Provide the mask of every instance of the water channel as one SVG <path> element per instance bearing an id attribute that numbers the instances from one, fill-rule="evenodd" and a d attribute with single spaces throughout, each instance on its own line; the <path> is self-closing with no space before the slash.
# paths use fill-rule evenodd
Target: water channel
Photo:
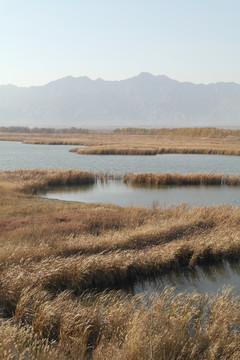
<path id="1" fill-rule="evenodd" d="M 185 203 L 194 206 L 201 205 L 206 206 L 211 205 L 228 204 L 236 206 L 240 204 L 240 186 L 234 186 L 221 185 L 207 186 L 141 186 L 126 184 L 121 181 L 108 180 L 107 182 L 98 181 L 97 183 L 91 185 L 58 187 L 52 189 L 43 196 L 48 198 L 69 201 L 75 201 L 91 203 L 95 203 L 99 202 L 104 203 L 113 203 L 122 206 L 142 206 L 150 208 L 154 208 L 161 205 L 163 207 Z"/>
<path id="2" fill-rule="evenodd" d="M 182 173 L 199 172 L 212 172 L 230 174 L 238 174 L 240 170 L 240 157 L 234 156 L 208 155 L 190 155 L 172 154 L 152 156 L 81 155 L 67 151 L 73 146 L 57 145 L 39 145 L 23 144 L 19 142 L 8 142 L 0 141 L 0 170 L 42 168 L 82 169 L 92 171 L 131 172 L 178 172 Z M 114 203 L 121 206 L 130 205 L 153 207 L 160 205 L 165 206 L 184 202 L 193 205 L 230 204 L 235 206 L 240 204 L 240 188 L 232 186 L 218 186 L 158 187 L 141 187 L 114 181 L 106 183 L 99 182 L 90 186 L 57 188 L 45 195 L 49 198 L 74 201 Z M 193 269 L 186 269 L 180 272 L 174 272 L 158 277 L 136 282 L 128 291 L 137 294 L 144 292 L 159 294 L 166 285 L 175 286 L 177 292 L 186 291 L 190 292 L 194 290 L 201 292 L 215 292 L 224 286 L 234 286 L 236 294 L 240 295 L 240 284 L 239 280 L 240 268 L 239 262 L 234 263 L 222 262 L 224 263 L 205 266 L 198 266 Z"/>
<path id="3" fill-rule="evenodd" d="M 0 141 L 0 170 L 28 169 L 35 168 L 43 168 L 82 169 L 92 171 L 99 171 L 103 170 L 117 172 L 126 172 L 130 171 L 135 172 L 178 172 L 182 173 L 201 172 L 211 172 L 231 174 L 236 174 L 240 173 L 240 156 L 207 155 L 175 154 L 166 154 L 149 156 L 101 155 L 79 155 L 68 151 L 75 146 L 63 145 L 43 145 L 23 144 L 19 142 L 7 141 Z"/>
<path id="4" fill-rule="evenodd" d="M 240 156 L 172 154 L 167 154 L 151 156 L 91 155 L 79 155 L 68 151 L 73 146 L 65 145 L 45 145 L 23 144 L 19 142 L 7 141 L 0 141 L 0 170 L 4 170 L 40 168 L 83 169 L 83 170 L 96 171 L 126 172 L 130 171 L 135 172 L 178 172 L 182 173 L 201 172 L 212 172 L 230 174 L 236 174 L 240 172 Z M 193 205 L 208 205 L 225 203 L 235 205 L 240 204 L 240 191 L 238 187 L 224 186 L 213 186 L 163 187 L 159 188 L 149 187 L 139 187 L 112 181 L 106 184 L 98 183 L 93 186 L 55 189 L 46 195 L 48 197 L 63 200 L 90 202 L 95 202 L 114 203 L 118 205 L 124 206 L 128 205 L 154 207 L 159 205 L 166 206 L 172 204 L 187 203 Z"/>
<path id="5" fill-rule="evenodd" d="M 138 281 L 126 291 L 128 291 L 135 295 L 143 293 L 150 294 L 160 294 L 167 285 L 175 288 L 175 293 L 185 292 L 190 293 L 194 291 L 201 293 L 218 293 L 225 287 L 231 288 L 234 294 L 240 296 L 240 261 L 231 262 L 223 261 L 219 263 L 199 265 L 192 268 L 185 268 L 178 272 L 174 271 L 168 273 L 164 275 L 154 277 Z"/>

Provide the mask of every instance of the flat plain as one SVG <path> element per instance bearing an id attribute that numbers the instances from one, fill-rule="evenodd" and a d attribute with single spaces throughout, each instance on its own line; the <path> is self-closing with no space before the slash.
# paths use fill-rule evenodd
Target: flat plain
<path id="1" fill-rule="evenodd" d="M 21 141 L 24 143 L 39 144 L 50 144 L 55 145 L 59 144 L 72 145 L 84 145 L 88 148 L 74 148 L 71 150 L 82 154 L 121 154 L 126 155 L 131 154 L 154 155 L 152 154 L 175 153 L 213 154 L 240 155 L 240 130 L 231 130 L 211 128 L 190 128 L 182 129 L 173 129 L 148 130 L 140 129 L 124 129 L 117 131 L 90 131 L 82 133 L 72 130 L 72 133 L 56 133 L 45 130 L 34 132 L 0 132 L 0 140 Z"/>

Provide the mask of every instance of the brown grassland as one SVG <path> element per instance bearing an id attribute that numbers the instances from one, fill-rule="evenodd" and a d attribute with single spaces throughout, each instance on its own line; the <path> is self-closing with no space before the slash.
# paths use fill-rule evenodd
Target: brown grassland
<path id="1" fill-rule="evenodd" d="M 146 301 L 144 296 L 132 296 L 116 289 L 150 275 L 166 273 L 172 269 L 179 271 L 183 267 L 192 267 L 196 264 L 205 262 L 209 263 L 223 259 L 238 259 L 240 252 L 240 207 L 225 206 L 193 207 L 184 206 L 150 209 L 138 207 L 120 207 L 109 204 L 89 204 L 49 200 L 38 196 L 41 192 L 56 185 L 90 183 L 105 174 L 94 174 L 83 171 L 59 170 L 35 170 L 0 171 L 0 359 L 54 359 L 65 360 L 72 359 L 115 360 L 180 359 L 240 359 L 240 299 L 227 290 L 217 295 L 184 294 L 174 295 L 172 289 L 167 289 L 159 296 Z"/>
<path id="2" fill-rule="evenodd" d="M 190 185 L 231 185 L 236 186 L 240 185 L 240 175 L 228 175 L 216 173 L 190 173 L 186 174 L 165 172 L 166 173 L 135 173 L 137 174 L 126 173 L 123 177 L 123 181 L 127 183 L 128 181 L 132 184 L 147 185 L 155 186 L 174 185 L 180 186 L 185 185 L 185 186 Z"/>
<path id="3" fill-rule="evenodd" d="M 153 155 L 167 153 L 182 153 L 207 154 L 240 155 L 240 134 L 239 130 L 231 130 L 211 128 L 184 128 L 182 129 L 154 129 L 150 130 L 138 129 L 124 129 L 112 131 L 86 131 L 83 133 L 75 131 L 71 133 L 69 128 L 65 133 L 57 132 L 53 133 L 43 129 L 42 130 L 36 129 L 36 132 L 14 132 L 0 131 L 0 140 L 4 140 L 21 141 L 25 143 L 42 144 L 51 144 L 84 145 L 88 148 L 73 148 L 71 151 L 81 154 L 96 154 Z"/>

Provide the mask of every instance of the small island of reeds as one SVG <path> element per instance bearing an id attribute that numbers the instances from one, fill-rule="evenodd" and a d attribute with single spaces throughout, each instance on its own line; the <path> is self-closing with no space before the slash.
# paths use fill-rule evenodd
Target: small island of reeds
<path id="1" fill-rule="evenodd" d="M 240 146 L 239 142 L 240 136 L 240 130 L 226 129 L 220 129 L 212 127 L 194 128 L 164 128 L 158 129 L 128 128 L 116 129 L 112 131 L 101 131 L 78 128 L 67 128 L 63 129 L 18 127 L 0 127 L 0 140 L 13 141 L 20 141 L 24 143 L 52 145 L 76 145 L 87 146 L 84 148 L 74 147 L 69 151 L 81 154 L 110 155 L 140 155 L 175 154 L 205 154 L 228 155 L 240 156 Z"/>

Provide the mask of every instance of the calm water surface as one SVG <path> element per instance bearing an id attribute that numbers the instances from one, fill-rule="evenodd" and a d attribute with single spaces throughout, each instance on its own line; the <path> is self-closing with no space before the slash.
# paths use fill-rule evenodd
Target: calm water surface
<path id="1" fill-rule="evenodd" d="M 166 286 L 171 286 L 175 287 L 175 293 L 186 292 L 191 292 L 195 291 L 199 293 L 216 293 L 220 291 L 225 287 L 231 287 L 236 295 L 240 296 L 240 262 L 238 261 L 230 263 L 225 261 L 217 264 L 196 266 L 192 269 L 187 268 L 181 271 L 173 271 L 168 274 L 145 280 L 136 282 L 129 290 L 132 294 L 146 293 L 148 297 L 151 294 L 160 294 Z"/>
<path id="2" fill-rule="evenodd" d="M 116 172 L 125 172 L 129 171 L 138 172 L 179 172 L 183 173 L 196 172 L 236 173 L 240 173 L 240 157 L 234 156 L 208 155 L 193 155 L 169 154 L 153 156 L 133 156 L 111 155 L 79 155 L 68 151 L 74 146 L 60 145 L 43 145 L 23 144 L 19 142 L 0 141 L 0 170 L 28 168 L 52 168 L 75 169 L 83 169 L 91 171 L 98 171 L 102 170 Z M 161 204 L 164 206 L 171 204 L 177 204 L 183 202 L 195 205 L 205 205 L 225 203 L 229 204 L 238 205 L 240 200 L 240 191 L 238 187 L 228 187 L 224 186 L 208 187 L 176 187 L 148 188 L 143 188 L 128 186 L 119 182 L 110 182 L 107 184 L 98 184 L 84 188 L 71 188 L 59 189 L 46 195 L 50 198 L 55 198 L 63 200 L 90 202 L 97 202 L 114 203 L 121 206 L 132 205 L 152 207 Z"/>
<path id="3" fill-rule="evenodd" d="M 138 172 L 166 172 L 164 171 L 185 173 L 202 171 L 203 172 L 230 173 L 240 173 L 240 157 L 234 156 L 208 155 L 192 155 L 170 154 L 151 156 L 134 156 L 112 155 L 79 155 L 75 153 L 70 153 L 68 150 L 74 146 L 62 145 L 40 145 L 24 144 L 17 142 L 0 141 L 0 170 L 28 168 L 51 168 L 74 169 L 82 169 L 92 171 L 98 171 L 103 170 L 108 171 L 125 172 L 129 171 Z"/>
<path id="4" fill-rule="evenodd" d="M 240 205 L 240 187 L 230 186 L 169 186 L 155 187 L 133 186 L 129 184 L 125 184 L 120 181 L 108 181 L 106 184 L 99 181 L 95 184 L 84 186 L 73 186 L 54 188 L 43 196 L 54 199 L 92 203 L 100 202 L 105 203 L 113 203 L 117 205 L 124 206 L 132 205 L 133 206 L 143 206 L 152 208 L 160 205 L 164 207 L 175 204 L 186 203 L 192 205 L 211 205 L 224 204 Z"/>
<path id="5" fill-rule="evenodd" d="M 101 171 L 99 170 L 122 172 L 166 172 L 164 171 L 185 173 L 194 172 L 211 172 L 233 174 L 240 174 L 240 157 L 234 156 L 208 155 L 191 155 L 171 154 L 152 156 L 140 156 L 80 155 L 67 151 L 74 146 L 50 145 L 41 145 L 23 144 L 19 142 L 8 142 L 0 141 L 0 170 L 9 170 L 25 168 L 51 168 L 74 169 L 83 169 L 91 171 Z M 195 205 L 205 205 L 225 203 L 236 205 L 240 204 L 240 191 L 239 187 L 215 186 L 211 187 L 201 186 L 177 187 L 148 188 L 136 187 L 118 182 L 111 181 L 106 184 L 98 183 L 92 186 L 73 188 L 57 189 L 45 195 L 48 197 L 74 201 L 114 203 L 120 205 L 139 205 L 153 207 L 160 204 L 164 206 L 183 202 Z M 131 290 L 135 295 L 142 292 L 155 293 L 160 293 L 166 285 L 175 286 L 177 292 L 186 291 L 215 292 L 226 285 L 235 287 L 235 292 L 240 296 L 240 267 L 239 263 L 231 264 L 225 262 L 219 265 L 197 267 L 193 270 L 188 270 L 173 273 L 152 279 L 136 282 Z"/>

